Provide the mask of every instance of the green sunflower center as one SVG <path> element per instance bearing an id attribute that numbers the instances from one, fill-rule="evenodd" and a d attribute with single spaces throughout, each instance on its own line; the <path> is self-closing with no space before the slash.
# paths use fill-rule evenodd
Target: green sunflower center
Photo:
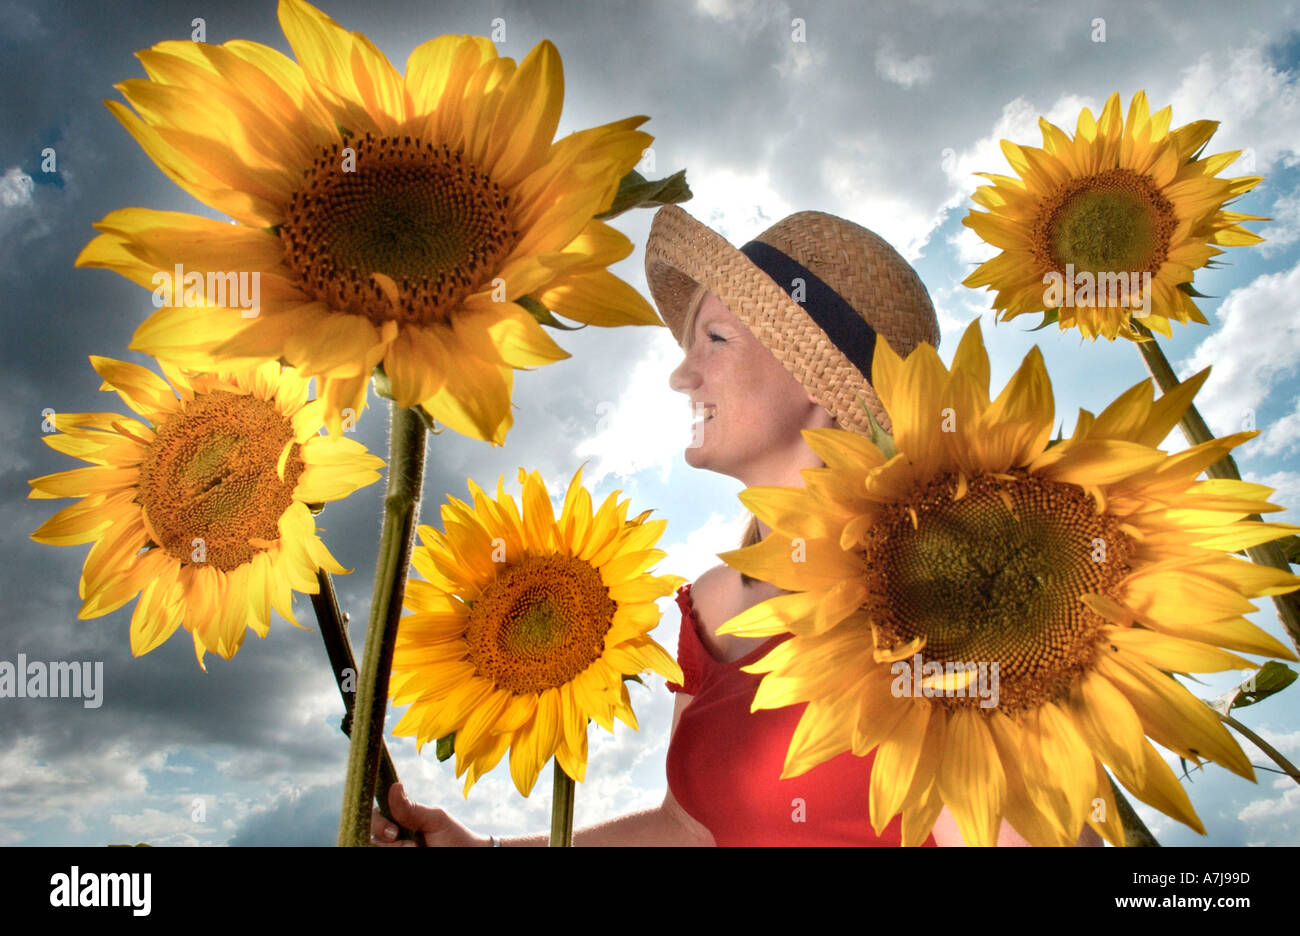
<path id="1" fill-rule="evenodd" d="M 1079 597 L 1085 593 L 1108 594 L 1129 571 L 1133 544 L 1112 516 L 1096 513 L 1093 501 L 1080 487 L 1033 478 L 1021 469 L 1006 477 L 982 476 L 971 481 L 966 496 L 954 502 L 955 481 L 948 475 L 933 482 L 912 503 L 894 507 L 871 532 L 865 549 L 873 593 L 881 596 L 872 612 L 883 645 L 896 646 L 924 635 L 923 663 L 950 664 L 998 664 L 999 706 L 1005 713 L 1064 698 L 1072 680 L 1093 662 L 1104 622 Z M 939 697 L 942 704 L 978 706 L 979 698 Z M 917 512 L 915 527 L 908 506 Z"/>
<path id="2" fill-rule="evenodd" d="M 469 294 L 489 284 L 517 241 L 506 193 L 459 152 L 409 137 L 373 139 L 369 134 L 363 139 L 330 146 L 304 174 L 304 184 L 292 197 L 279 231 L 289 266 L 299 274 L 299 285 L 311 296 L 339 310 L 366 316 L 377 324 L 390 320 L 420 325 L 449 321 L 451 310 Z M 395 296 L 370 275 L 383 273 L 398 288 Z"/>
<path id="3" fill-rule="evenodd" d="M 1071 263 L 1076 274 L 1086 272 L 1094 275 L 1149 272 L 1154 275 L 1165 261 L 1176 223 L 1173 205 L 1146 176 L 1127 169 L 1119 168 L 1071 181 L 1047 199 L 1034 224 L 1032 240 L 1036 257 L 1044 267 L 1066 274 L 1066 265 Z"/>
<path id="4" fill-rule="evenodd" d="M 466 634 L 470 658 L 480 675 L 515 693 L 538 693 L 568 683 L 604 654 L 604 639 L 617 608 L 598 572 L 587 562 L 561 556 L 529 557 L 505 568 L 472 605 Z"/>
<path id="5" fill-rule="evenodd" d="M 199 395 L 161 423 L 139 470 L 139 498 L 152 539 L 180 562 L 193 565 L 209 564 L 226 573 L 251 560 L 260 549 L 249 540 L 279 540 L 279 521 L 292 502 L 292 493 L 305 466 L 294 442 L 281 481 L 276 470 L 280 454 L 293 439 L 292 426 L 273 404 L 250 395 L 218 391 Z"/>

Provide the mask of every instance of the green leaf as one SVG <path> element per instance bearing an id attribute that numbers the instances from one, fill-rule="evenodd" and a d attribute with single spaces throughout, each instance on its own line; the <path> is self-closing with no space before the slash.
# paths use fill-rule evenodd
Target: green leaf
<path id="1" fill-rule="evenodd" d="M 1178 284 L 1178 289 L 1195 298 L 1216 298 L 1218 297 L 1209 296 L 1196 290 L 1191 283 Z"/>
<path id="2" fill-rule="evenodd" d="M 1239 689 L 1240 694 L 1232 704 L 1236 707 L 1242 707 L 1254 704 L 1284 689 L 1297 679 L 1297 673 L 1285 665 L 1274 661 L 1268 661 L 1252 678 L 1248 678 Z"/>
<path id="3" fill-rule="evenodd" d="M 1224 714 L 1229 714 L 1232 708 L 1252 705 L 1283 690 L 1297 679 L 1297 673 L 1285 665 L 1275 661 L 1269 661 L 1257 671 L 1249 676 L 1238 686 L 1208 703 L 1214 709 Z"/>
<path id="4" fill-rule="evenodd" d="M 1027 331 L 1031 332 L 1040 330 L 1058 322 L 1059 318 L 1059 309 L 1044 310 L 1044 319 L 1040 325 Z"/>
<path id="5" fill-rule="evenodd" d="M 395 400 L 392 390 L 391 383 L 381 363 L 376 365 L 372 373 L 373 384 L 373 388 L 377 395 L 388 400 Z"/>
<path id="6" fill-rule="evenodd" d="M 623 674 L 622 678 L 624 682 L 633 681 L 644 686 L 645 684 L 643 679 L 638 674 Z"/>
<path id="7" fill-rule="evenodd" d="M 444 762 L 454 755 L 454 746 L 455 732 L 453 732 L 437 740 L 436 745 L 436 755 L 439 762 Z"/>
<path id="8" fill-rule="evenodd" d="M 554 317 L 553 313 L 535 299 L 524 295 L 514 300 L 516 304 L 524 308 L 541 325 L 564 330 L 576 330 L 587 327 L 585 324 L 570 326 L 564 324 Z"/>
<path id="9" fill-rule="evenodd" d="M 633 169 L 620 180 L 617 192 L 609 209 L 595 216 L 599 220 L 607 220 L 633 209 L 644 207 L 655 207 L 687 201 L 693 197 L 687 184 L 685 170 L 681 170 L 668 177 L 658 180 L 648 180 Z"/>
<path id="10" fill-rule="evenodd" d="M 863 397 L 859 394 L 857 399 L 868 419 L 871 432 L 871 440 L 881 451 L 887 460 L 892 458 L 898 453 L 891 435 L 884 430 L 877 421 Z"/>

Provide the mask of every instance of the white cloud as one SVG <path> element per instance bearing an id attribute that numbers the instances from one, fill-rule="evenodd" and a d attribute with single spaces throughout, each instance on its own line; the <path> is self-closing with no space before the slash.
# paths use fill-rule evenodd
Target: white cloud
<path id="1" fill-rule="evenodd" d="M 1279 797 L 1266 798 L 1253 800 L 1237 814 L 1237 818 L 1244 822 L 1266 818 L 1273 821 L 1286 817 L 1300 819 L 1300 788 L 1293 785 Z"/>
<path id="2" fill-rule="evenodd" d="M 11 167 L 5 170 L 4 174 L 0 179 L 0 205 L 9 208 L 30 204 L 33 199 L 34 183 L 31 177 L 17 167 Z"/>
<path id="3" fill-rule="evenodd" d="M 1251 225 L 1266 240 L 1257 247 L 1261 255 L 1268 257 L 1281 252 L 1300 241 L 1300 187 L 1287 195 L 1279 197 L 1268 212 L 1273 221 L 1262 226 Z"/>
<path id="4" fill-rule="evenodd" d="M 1250 471 L 1242 471 L 1243 480 L 1273 488 L 1275 492 L 1268 497 L 1268 501 L 1286 509 L 1262 515 L 1266 522 L 1294 523 L 1300 519 L 1300 473 L 1282 470 L 1265 475 L 1260 475 Z"/>
<path id="5" fill-rule="evenodd" d="M 1038 121 L 1040 115 L 1073 136 L 1079 113 L 1087 106 L 1096 117 L 1105 101 L 1069 93 L 1060 97 L 1045 111 L 1023 95 L 1003 104 L 1002 113 L 987 134 L 959 152 L 953 147 L 946 147 L 941 151 L 942 167 L 954 191 L 944 208 L 962 207 L 977 187 L 988 182 L 973 173 L 982 172 L 1015 176 L 1002 151 L 1001 141 L 1007 139 L 1019 145 L 1042 147 L 1042 135 Z"/>
<path id="6" fill-rule="evenodd" d="M 719 564 L 718 553 L 738 548 L 750 515 L 742 508 L 729 516 L 719 512 L 713 512 L 704 523 L 689 533 L 684 540 L 663 547 L 668 554 L 660 566 L 662 571 L 681 575 L 693 581 L 702 573 Z"/>
<path id="7" fill-rule="evenodd" d="M 1300 447 L 1300 397 L 1296 398 L 1294 409 L 1290 413 L 1274 421 L 1265 427 L 1261 426 L 1262 434 L 1250 443 L 1254 453 L 1260 455 L 1273 455 L 1290 453 Z"/>
<path id="8" fill-rule="evenodd" d="M 775 187 L 768 169 L 761 166 L 751 169 L 741 169 L 734 166 L 711 163 L 686 152 L 682 164 L 690 167 L 691 186 L 695 196 L 683 206 L 692 216 L 718 233 L 734 245 L 744 244 L 780 219 L 796 210 Z"/>
<path id="9" fill-rule="evenodd" d="M 674 459 L 690 441 L 690 411 L 687 397 L 672 390 L 667 383 L 670 373 L 681 361 L 682 353 L 667 330 L 657 330 L 647 354 L 634 366 L 629 382 L 617 401 L 603 401 L 596 406 L 599 419 L 595 435 L 581 440 L 573 449 L 578 458 L 595 458 L 595 463 L 584 477 L 584 482 L 593 486 L 611 473 L 625 479 L 642 471 L 659 469 L 661 482 L 667 481 Z"/>
<path id="10" fill-rule="evenodd" d="M 814 64 L 820 70 L 829 60 L 829 55 L 824 46 L 811 46 L 806 42 L 791 42 L 784 58 L 772 66 L 783 79 L 811 77 L 811 73 L 805 75 Z"/>
<path id="11" fill-rule="evenodd" d="M 933 76 L 932 61 L 930 56 L 920 55 L 904 58 L 896 49 L 892 41 L 887 39 L 881 45 L 877 52 L 875 60 L 876 73 L 887 81 L 905 88 L 929 83 Z"/>
<path id="12" fill-rule="evenodd" d="M 1268 61 L 1261 36 L 1260 43 L 1205 53 L 1182 73 L 1180 86 L 1170 99 L 1175 127 L 1195 119 L 1214 119 L 1222 122 L 1206 153 L 1243 150 L 1243 157 L 1226 171 L 1239 174 L 1265 174 L 1277 163 L 1288 167 L 1300 164 L 1300 78 L 1293 72 L 1279 70 Z"/>
<path id="13" fill-rule="evenodd" d="M 890 243 L 902 256 L 910 261 L 918 257 L 934 230 L 943 222 L 944 214 L 936 213 L 911 196 L 892 187 L 889 180 L 896 169 L 880 164 L 889 151 L 887 146 L 858 141 L 827 152 L 822 158 L 820 168 L 823 183 L 837 206 L 837 213 L 856 219 Z"/>
<path id="14" fill-rule="evenodd" d="M 1177 369 L 1181 380 L 1211 365 L 1211 374 L 1195 403 L 1212 431 L 1219 436 L 1239 431 L 1249 409 L 1257 413 L 1277 381 L 1293 373 L 1300 360 L 1300 322 L 1295 317 L 1294 298 L 1300 290 L 1300 263 L 1286 271 L 1260 276 L 1245 286 L 1230 292 L 1219 308 L 1220 329 L 1202 342 Z"/>
<path id="15" fill-rule="evenodd" d="M 137 842 L 145 842 L 153 846 L 191 846 L 211 843 L 215 830 L 205 822 L 194 819 L 195 809 L 192 797 L 187 794 L 176 798 L 176 803 L 171 808 L 163 810 L 147 807 L 136 813 L 114 813 L 109 818 L 109 825 L 117 837 L 117 843 L 133 844 Z"/>

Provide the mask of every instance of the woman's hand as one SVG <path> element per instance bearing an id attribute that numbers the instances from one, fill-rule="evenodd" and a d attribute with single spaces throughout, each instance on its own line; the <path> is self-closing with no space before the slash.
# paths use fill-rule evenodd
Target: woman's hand
<path id="1" fill-rule="evenodd" d="M 392 817 L 403 827 L 423 835 L 427 846 L 490 846 L 491 837 L 477 835 L 451 817 L 442 809 L 421 806 L 410 802 L 405 795 L 402 785 L 398 782 L 389 790 L 389 806 Z M 394 823 L 388 821 L 378 809 L 372 811 L 371 833 L 372 843 L 383 846 L 416 846 L 415 840 L 397 840 L 398 828 Z"/>

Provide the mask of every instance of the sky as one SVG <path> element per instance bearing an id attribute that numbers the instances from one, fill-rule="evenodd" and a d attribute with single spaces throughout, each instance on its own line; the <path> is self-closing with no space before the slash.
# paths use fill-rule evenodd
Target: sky
<path id="1" fill-rule="evenodd" d="M 989 295 L 960 283 L 992 251 L 961 224 L 981 172 L 1008 173 L 999 140 L 1040 146 L 1039 114 L 1072 133 L 1079 108 L 1145 89 L 1154 109 L 1172 104 L 1174 126 L 1205 118 L 1222 122 L 1208 151 L 1244 151 L 1225 174 L 1265 176 L 1233 209 L 1274 219 L 1252 225 L 1267 242 L 1228 251 L 1226 267 L 1197 273 L 1207 325 L 1177 326 L 1163 348 L 1181 378 L 1213 366 L 1196 404 L 1217 436 L 1254 425 L 1262 434 L 1235 451 L 1244 478 L 1275 488 L 1273 520 L 1300 524 L 1300 373 L 1300 13 L 1295 2 L 904 2 L 883 4 L 684 0 L 672 2 L 324 2 L 321 8 L 348 29 L 364 32 L 400 67 L 416 44 L 443 33 L 490 34 L 501 20 L 500 53 L 521 60 L 539 40 L 552 39 L 563 58 L 566 94 L 559 135 L 634 114 L 650 115 L 652 177 L 685 169 L 695 198 L 683 207 L 738 246 L 795 210 L 816 209 L 851 219 L 883 235 L 914 265 L 932 295 L 942 330 L 939 354 L 948 364 L 965 325 L 980 316 L 996 394 L 1034 344 L 1040 348 L 1055 390 L 1057 419 L 1068 435 L 1080 407 L 1096 412 L 1147 374 L 1136 348 L 1050 328 L 1031 333 L 1028 317 L 993 326 Z M 0 660 L 102 662 L 103 704 L 87 709 L 79 699 L 0 699 L 0 844 L 326 845 L 335 842 L 347 743 L 338 726 L 343 711 L 318 635 L 276 619 L 266 639 L 248 639 L 232 662 L 211 656 L 203 674 L 185 634 L 136 659 L 127 642 L 132 604 L 101 619 L 78 621 L 77 581 L 88 547 L 46 547 L 28 536 L 63 503 L 26 499 L 28 479 L 83 464 L 41 444 L 41 411 L 120 410 L 86 360 L 96 354 L 149 364 L 126 344 L 151 307 L 149 293 L 111 272 L 72 266 L 104 214 L 131 205 L 219 216 L 171 184 L 102 105 L 118 81 L 144 75 L 132 53 L 167 39 L 186 39 L 202 17 L 208 43 L 248 38 L 290 53 L 270 0 L 220 4 L 0 2 L 0 280 L 4 333 L 0 358 L 0 591 L 9 605 L 0 628 Z M 559 491 L 580 464 L 596 499 L 616 489 L 668 521 L 660 570 L 693 579 L 739 542 L 745 519 L 739 481 L 686 466 L 689 407 L 666 383 L 682 354 L 665 328 L 585 329 L 557 335 L 572 358 L 516 377 L 515 424 L 503 449 L 447 432 L 430 439 L 422 520 L 435 523 L 444 495 L 465 496 L 467 477 L 486 486 L 526 465 Z M 576 828 L 661 803 L 673 697 L 655 675 L 630 690 L 641 730 L 591 728 L 589 774 L 576 793 Z M 1182 781 L 1209 834 L 1205 838 L 1133 800 L 1156 837 L 1166 845 L 1276 845 L 1300 843 L 1300 787 L 1262 769 L 1254 785 L 1213 764 Z M 549 768 L 527 800 L 516 792 L 503 763 L 464 797 L 450 765 L 390 734 L 388 745 L 413 800 L 441 806 L 479 833 L 543 832 L 549 825 Z M 321 514 L 322 539 L 351 573 L 335 581 L 359 649 L 373 577 L 382 486 L 376 483 Z M 1238 718 L 1293 760 L 1300 756 L 1300 714 L 1295 690 L 1240 712 Z M 642 250 L 652 213 L 639 210 L 614 222 L 638 247 L 612 270 L 646 294 Z M 385 402 L 373 396 L 354 437 L 386 454 Z M 1192 691 L 1212 699 L 1245 674 L 1204 675 Z M 668 599 L 657 639 L 674 651 L 680 618 Z M 1268 599 L 1250 619 L 1288 644 Z M 55 150 L 55 171 L 41 171 L 45 149 Z M 1176 431 L 1163 445 L 1170 452 L 1186 447 Z M 310 603 L 299 595 L 300 619 L 310 623 Z M 1243 741 L 1254 765 L 1271 763 Z"/>

